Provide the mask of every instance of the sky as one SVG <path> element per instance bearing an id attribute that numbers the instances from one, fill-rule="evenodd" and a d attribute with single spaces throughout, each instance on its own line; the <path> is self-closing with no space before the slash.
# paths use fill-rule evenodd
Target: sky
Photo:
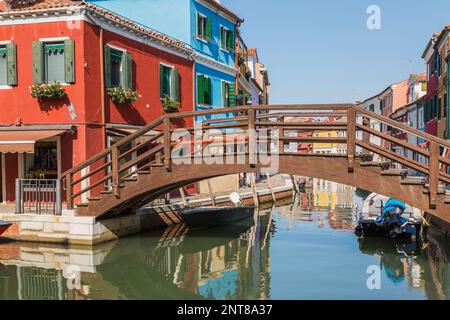
<path id="1" fill-rule="evenodd" d="M 221 0 L 223 4 L 237 13 L 246 20 L 240 30 L 248 47 L 257 47 L 260 59 L 268 68 L 271 84 L 271 104 L 332 103 L 346 103 L 365 99 L 376 94 L 391 84 L 408 78 L 411 73 L 419 73 L 425 71 L 425 64 L 421 56 L 432 34 L 443 29 L 446 24 L 450 24 L 450 0 L 444 0 L 306 0 Z M 381 29 L 370 30 L 367 26 L 367 20 L 372 15 L 367 13 L 367 8 L 372 5 L 379 6 L 380 12 Z"/>

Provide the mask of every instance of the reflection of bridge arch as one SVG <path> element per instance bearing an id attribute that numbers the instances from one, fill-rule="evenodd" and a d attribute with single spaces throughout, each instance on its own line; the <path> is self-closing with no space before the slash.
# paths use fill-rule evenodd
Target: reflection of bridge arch
<path id="1" fill-rule="evenodd" d="M 99 217 L 109 213 L 120 213 L 127 209 L 136 209 L 162 194 L 185 185 L 209 178 L 243 172 L 259 172 L 265 170 L 258 155 L 258 136 L 269 133 L 263 142 L 270 142 L 269 157 L 276 157 L 279 164 L 277 172 L 313 177 L 336 182 L 382 194 L 402 200 L 413 206 L 428 212 L 450 223 L 449 200 L 442 189 L 450 182 L 450 176 L 444 169 L 450 166 L 450 159 L 440 156 L 440 149 L 450 148 L 450 143 L 352 105 L 311 105 L 307 106 L 285 106 L 239 107 L 231 109 L 217 110 L 166 115 L 64 174 L 69 208 L 73 207 L 73 203 L 88 195 L 88 201 L 77 205 L 77 214 Z M 230 164 L 174 164 L 173 149 L 183 144 L 192 145 L 185 138 L 195 140 L 202 150 L 206 147 L 214 147 L 215 152 L 223 152 L 230 156 Z M 379 121 L 410 134 L 416 135 L 430 142 L 428 151 L 371 128 L 370 121 Z M 195 128 L 185 128 L 186 134 L 183 139 L 174 141 L 172 135 L 175 129 L 172 124 L 176 119 L 198 117 L 204 115 L 214 115 L 216 119 L 204 121 L 200 132 Z M 301 153 L 303 143 L 316 144 L 339 145 L 347 150 L 346 154 Z M 222 133 L 234 132 L 238 129 L 247 129 L 242 136 L 220 140 L 220 144 L 215 144 L 214 139 L 205 139 L 203 135 L 211 129 L 215 129 Z M 427 177 L 428 187 L 422 180 L 405 178 L 408 171 L 420 172 Z M 396 153 L 391 146 L 400 146 L 413 152 L 412 158 Z M 370 157 L 363 154 L 377 154 L 390 162 L 362 162 Z M 284 145 L 297 143 L 299 152 L 287 151 Z M 339 135 L 319 136 L 314 133 L 319 132 L 339 131 Z M 191 150 L 182 157 L 191 160 L 198 151 Z M 428 161 L 420 163 L 415 155 L 422 155 Z M 382 144 L 375 144 L 373 137 L 382 138 Z M 233 139 L 237 141 L 238 147 L 230 143 Z M 243 157 L 244 161 L 239 163 L 236 157 Z M 313 116 L 314 121 L 303 121 Z M 157 132 L 148 138 L 148 132 Z M 402 169 L 392 170 L 393 165 Z M 195 138 L 199 132 L 202 138 Z"/>

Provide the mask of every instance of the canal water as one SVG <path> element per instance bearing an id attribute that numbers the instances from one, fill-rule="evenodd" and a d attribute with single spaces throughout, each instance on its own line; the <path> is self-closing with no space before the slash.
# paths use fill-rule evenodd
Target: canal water
<path id="1" fill-rule="evenodd" d="M 267 299 L 450 299 L 450 241 L 442 234 L 433 230 L 423 241 L 410 243 L 383 239 L 358 239 L 352 231 L 356 213 L 365 194 L 352 188 L 315 180 L 314 188 L 296 197 L 294 204 L 285 204 L 262 210 L 254 218 L 235 225 L 205 230 L 193 231 L 182 225 L 119 240 L 91 248 L 22 243 L 0 243 L 0 299 Z"/>

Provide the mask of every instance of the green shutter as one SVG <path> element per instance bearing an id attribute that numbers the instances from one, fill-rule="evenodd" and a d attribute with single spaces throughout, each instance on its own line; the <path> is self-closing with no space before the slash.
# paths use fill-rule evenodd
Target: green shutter
<path id="1" fill-rule="evenodd" d="M 35 84 L 39 84 L 44 82 L 44 60 L 43 47 L 43 43 L 39 41 L 36 41 L 32 43 L 32 50 L 33 72 L 33 80 Z"/>
<path id="2" fill-rule="evenodd" d="M 209 78 L 204 78 L 205 84 L 205 104 L 210 105 L 211 105 L 212 101 L 212 83 L 211 78 L 207 77 Z"/>
<path id="3" fill-rule="evenodd" d="M 7 70 L 7 84 L 11 86 L 13 86 L 17 85 L 17 52 L 16 45 L 12 43 L 10 43 L 6 45 Z"/>
<path id="4" fill-rule="evenodd" d="M 105 83 L 105 87 L 107 88 L 111 88 L 111 49 L 110 47 L 106 45 L 104 51 L 105 59 L 104 63 Z"/>
<path id="5" fill-rule="evenodd" d="M 164 66 L 161 64 L 159 64 L 159 86 L 160 98 L 163 99 L 164 97 Z"/>
<path id="6" fill-rule="evenodd" d="M 197 105 L 204 104 L 204 90 L 205 92 L 204 85 L 204 76 L 202 75 L 197 75 Z"/>
<path id="7" fill-rule="evenodd" d="M 235 97 L 236 96 L 235 91 L 235 84 L 233 83 L 229 83 L 228 88 L 229 92 L 228 93 L 228 103 L 229 107 L 232 107 L 236 106 Z"/>
<path id="8" fill-rule="evenodd" d="M 206 18 L 206 28 L 205 32 L 206 40 L 211 41 L 212 39 L 212 19 L 210 18 Z"/>
<path id="9" fill-rule="evenodd" d="M 124 89 L 133 89 L 133 71 L 132 58 L 130 53 L 126 52 L 123 56 L 123 85 Z"/>
<path id="10" fill-rule="evenodd" d="M 228 35 L 228 45 L 227 43 L 228 48 L 226 48 L 230 51 L 234 51 L 234 32 L 230 31 L 227 31 Z"/>
<path id="11" fill-rule="evenodd" d="M 221 47 L 222 49 L 226 49 L 226 32 L 224 31 L 226 31 L 222 26 L 220 30 L 221 43 Z"/>
<path id="12" fill-rule="evenodd" d="M 68 83 L 74 83 L 75 81 L 74 59 L 74 41 L 70 39 L 64 41 L 64 45 L 65 71 L 65 82 Z"/>
<path id="13" fill-rule="evenodd" d="M 178 70 L 176 68 L 172 68 L 171 71 L 171 86 L 170 91 L 171 99 L 176 101 L 180 101 L 180 79 Z"/>

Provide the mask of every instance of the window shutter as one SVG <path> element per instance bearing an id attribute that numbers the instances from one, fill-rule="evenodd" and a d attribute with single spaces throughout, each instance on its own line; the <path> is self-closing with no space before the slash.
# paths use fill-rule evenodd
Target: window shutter
<path id="1" fill-rule="evenodd" d="M 205 98 L 205 104 L 210 105 L 212 104 L 212 88 L 211 78 L 207 77 L 209 78 L 204 78 L 205 82 L 205 93 L 206 91 Z"/>
<path id="2" fill-rule="evenodd" d="M 133 79 L 132 58 L 130 53 L 126 52 L 123 56 L 123 61 L 124 65 L 123 66 L 123 83 L 124 89 L 128 90 L 129 89 L 133 89 Z"/>
<path id="3" fill-rule="evenodd" d="M 204 95 L 205 97 L 204 90 L 205 92 L 204 85 L 204 79 L 203 75 L 197 75 L 197 104 L 204 104 Z"/>
<path id="4" fill-rule="evenodd" d="M 104 61 L 104 65 L 105 83 L 105 87 L 107 88 L 111 88 L 111 49 L 109 46 L 105 45 L 104 50 L 104 56 L 105 54 Z"/>
<path id="5" fill-rule="evenodd" d="M 176 101 L 180 101 L 180 79 L 178 70 L 176 68 L 172 68 L 171 71 L 171 87 L 170 91 L 171 99 L 175 100 Z"/>
<path id="6" fill-rule="evenodd" d="M 43 44 L 43 43 L 39 41 L 36 41 L 32 43 L 32 49 L 33 71 L 33 80 L 35 84 L 40 84 L 44 82 L 44 71 L 43 69 L 44 65 Z"/>
<path id="7" fill-rule="evenodd" d="M 228 47 L 227 49 L 231 51 L 234 51 L 234 33 L 231 31 L 227 31 L 228 35 Z"/>
<path id="8" fill-rule="evenodd" d="M 7 70 L 7 84 L 11 86 L 13 86 L 17 85 L 17 52 L 16 45 L 12 43 L 6 45 Z"/>
<path id="9" fill-rule="evenodd" d="M 65 82 L 68 83 L 73 83 L 75 82 L 75 78 L 74 76 L 75 72 L 74 67 L 74 41 L 70 39 L 64 41 L 64 48 L 65 70 Z"/>
<path id="10" fill-rule="evenodd" d="M 161 64 L 159 64 L 159 86 L 160 98 L 163 99 L 164 97 L 164 66 Z"/>
<path id="11" fill-rule="evenodd" d="M 229 107 L 233 107 L 236 106 L 235 95 L 236 97 L 235 90 L 235 84 L 233 83 L 229 83 L 228 88 L 229 92 L 228 93 L 228 103 Z"/>
<path id="12" fill-rule="evenodd" d="M 211 41 L 212 39 L 212 19 L 210 18 L 206 18 L 206 30 L 205 34 L 206 36 L 206 40 Z"/>
<path id="13" fill-rule="evenodd" d="M 221 47 L 222 49 L 226 49 L 226 33 L 224 28 L 222 26 L 220 30 L 221 42 Z"/>

